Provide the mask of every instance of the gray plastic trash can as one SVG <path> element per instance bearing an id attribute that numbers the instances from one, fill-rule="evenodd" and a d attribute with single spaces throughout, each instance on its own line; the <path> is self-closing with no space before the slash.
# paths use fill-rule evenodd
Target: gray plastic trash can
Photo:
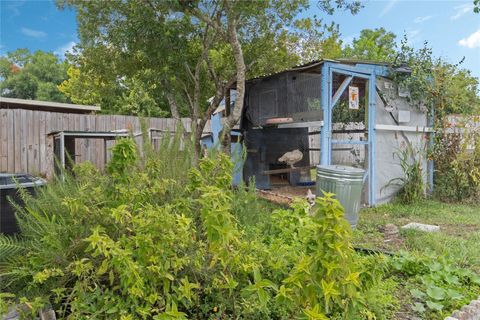
<path id="1" fill-rule="evenodd" d="M 358 168 L 340 165 L 319 165 L 317 168 L 317 173 L 316 190 L 317 196 L 323 196 L 323 191 L 333 193 L 345 209 L 345 217 L 349 222 L 352 228 L 355 228 L 359 218 L 359 213 L 361 202 L 361 196 L 364 178 L 365 170 Z"/>
<path id="2" fill-rule="evenodd" d="M 0 173 L 0 233 L 11 235 L 19 232 L 19 230 L 15 215 L 15 211 L 9 199 L 22 206 L 22 201 L 18 192 L 18 188 L 25 188 L 28 193 L 33 193 L 36 187 L 45 185 L 47 181 L 27 174 L 12 174 Z"/>

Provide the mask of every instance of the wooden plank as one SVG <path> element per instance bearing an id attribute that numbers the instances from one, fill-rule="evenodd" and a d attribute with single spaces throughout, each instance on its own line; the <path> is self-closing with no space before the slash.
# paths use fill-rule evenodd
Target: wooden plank
<path id="1" fill-rule="evenodd" d="M 11 173 L 15 172 L 15 137 L 16 139 L 15 132 L 15 110 L 7 110 L 7 121 L 8 125 L 7 134 L 7 172 L 11 172 Z"/>
<path id="2" fill-rule="evenodd" d="M 83 143 L 82 139 L 76 139 L 75 142 L 75 147 L 76 153 L 75 158 L 75 162 L 77 162 L 81 161 L 81 156 L 83 153 L 84 145 L 84 141 Z M 81 129 L 81 119 L 82 115 L 78 114 L 75 114 L 74 117 L 74 125 L 73 130 L 78 131 L 82 130 Z"/>
<path id="3" fill-rule="evenodd" d="M 137 117 L 131 116 L 125 116 L 125 128 L 133 133 L 136 133 L 136 131 L 134 127 L 134 122 L 136 118 Z"/>
<path id="4" fill-rule="evenodd" d="M 90 161 L 95 164 L 96 151 L 95 149 L 96 145 L 96 141 L 93 139 L 86 139 L 86 143 L 88 147 L 86 151 L 86 155 L 85 159 L 86 161 Z M 95 131 L 95 116 L 93 115 L 87 115 L 87 126 L 86 131 Z"/>
<path id="5" fill-rule="evenodd" d="M 0 112 L 0 172 L 7 172 L 8 170 L 8 144 L 7 137 L 8 127 L 9 125 L 7 121 L 7 109 L 1 109 Z"/>
<path id="6" fill-rule="evenodd" d="M 142 128 L 141 127 L 140 118 L 138 117 L 131 117 L 132 119 L 132 130 L 135 132 L 140 132 Z M 149 120 L 147 123 L 147 127 L 149 124 Z"/>
<path id="7" fill-rule="evenodd" d="M 69 125 L 69 115 L 67 114 L 62 114 L 61 116 L 62 120 L 60 124 L 62 132 L 63 131 L 65 131 L 70 130 Z"/>
<path id="8" fill-rule="evenodd" d="M 38 175 L 40 172 L 40 154 L 39 156 L 40 150 L 39 152 L 40 144 L 40 120 L 39 115 L 32 111 L 31 114 L 31 121 L 33 121 L 33 135 L 34 133 L 33 140 L 33 164 L 35 172 Z"/>
<path id="9" fill-rule="evenodd" d="M 433 128 L 431 127 L 417 126 L 406 126 L 396 125 L 380 124 L 376 124 L 375 127 L 376 130 L 395 131 L 413 132 L 422 133 L 429 132 L 433 132 Z"/>
<path id="10" fill-rule="evenodd" d="M 109 131 L 117 129 L 115 127 L 115 116 L 113 115 L 108 115 L 106 130 Z"/>
<path id="11" fill-rule="evenodd" d="M 48 179 L 53 178 L 54 166 L 53 142 L 53 138 L 52 136 L 48 136 L 49 133 L 53 131 L 54 125 L 53 121 L 54 117 L 53 117 L 51 112 L 47 112 L 46 114 L 45 112 L 45 131 L 47 135 L 45 140 L 46 144 L 45 163 L 45 172 Z"/>
<path id="12" fill-rule="evenodd" d="M 126 117 L 122 115 L 118 116 L 117 117 L 117 125 L 116 125 L 118 130 L 128 129 L 126 127 Z"/>
<path id="13" fill-rule="evenodd" d="M 96 166 L 101 170 L 105 169 L 104 168 L 105 156 L 104 145 L 105 145 L 103 140 L 99 139 L 96 142 L 95 150 L 96 156 Z M 105 131 L 105 124 L 106 126 L 105 116 L 96 116 L 95 119 L 96 123 L 95 124 L 95 130 L 98 131 Z"/>
<path id="14" fill-rule="evenodd" d="M 17 122 L 16 128 L 18 131 L 20 138 L 20 143 L 18 144 L 19 152 L 19 159 L 18 164 L 16 160 L 16 166 L 15 170 L 18 174 L 18 172 L 27 172 L 27 143 L 28 127 L 26 115 L 26 110 L 19 109 L 21 110 L 16 110 L 19 114 L 19 122 Z"/>
<path id="15" fill-rule="evenodd" d="M 267 170 L 263 171 L 263 174 L 268 175 L 273 174 L 284 173 L 295 172 L 293 171 L 309 170 L 317 167 L 315 166 L 305 166 L 303 167 L 288 168 L 282 169 Z"/>
<path id="16" fill-rule="evenodd" d="M 76 114 L 68 114 L 68 119 L 69 123 L 68 130 L 70 130 L 74 131 L 75 129 L 75 120 Z"/>
<path id="17" fill-rule="evenodd" d="M 34 125 L 32 117 L 32 112 L 34 112 L 30 110 L 26 110 L 26 122 L 25 126 L 26 138 L 26 142 L 27 168 L 26 172 L 34 172 L 33 147 L 34 141 L 33 143 L 34 131 Z"/>
<path id="18" fill-rule="evenodd" d="M 160 127 L 159 129 L 166 131 L 168 131 L 168 119 L 160 118 L 162 119 L 158 119 L 159 124 L 160 122 Z"/>
<path id="19" fill-rule="evenodd" d="M 21 138 L 22 134 L 21 129 L 21 111 L 20 109 L 16 109 L 11 111 L 15 112 L 14 113 L 14 142 L 13 146 L 14 154 L 14 167 L 12 172 L 17 173 L 17 172 L 21 172 L 21 154 L 22 156 L 21 147 L 22 149 L 21 142 Z"/>
<path id="20" fill-rule="evenodd" d="M 54 126 L 54 131 L 59 131 L 63 130 L 62 124 L 63 122 L 63 118 L 62 114 L 58 113 L 52 113 L 52 118 Z"/>
<path id="21" fill-rule="evenodd" d="M 76 141 L 78 145 L 76 160 L 78 163 L 86 160 L 87 151 L 88 147 L 88 142 L 84 139 L 76 139 Z M 88 122 L 87 115 L 80 115 L 79 120 L 79 126 L 78 131 L 86 131 L 87 125 L 88 127 Z"/>
<path id="22" fill-rule="evenodd" d="M 38 114 L 39 128 L 39 132 L 38 130 L 39 138 L 39 171 L 40 175 L 45 176 L 46 174 L 46 122 L 45 124 L 46 118 L 46 112 L 42 112 Z"/>

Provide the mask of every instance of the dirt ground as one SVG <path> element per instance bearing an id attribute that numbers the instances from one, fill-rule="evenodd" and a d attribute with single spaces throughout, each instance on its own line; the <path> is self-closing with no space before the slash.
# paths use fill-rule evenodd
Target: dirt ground
<path id="1" fill-rule="evenodd" d="M 301 198 L 305 199 L 307 195 L 309 188 L 313 194 L 315 191 L 315 186 L 303 187 L 295 187 L 288 185 L 284 186 L 275 186 L 269 190 L 258 190 L 259 196 L 269 201 L 279 204 L 284 205 L 288 205 L 295 198 Z"/>

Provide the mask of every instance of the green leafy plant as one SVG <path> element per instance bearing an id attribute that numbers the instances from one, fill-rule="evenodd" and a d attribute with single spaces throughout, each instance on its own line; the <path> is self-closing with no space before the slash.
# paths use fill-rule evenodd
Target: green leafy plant
<path id="1" fill-rule="evenodd" d="M 425 190 L 426 186 L 424 180 L 424 174 L 422 164 L 424 157 L 424 152 L 414 147 L 409 142 L 406 147 L 397 151 L 395 154 L 398 156 L 404 177 L 392 179 L 387 185 L 396 184 L 400 186 L 400 189 L 398 193 L 398 198 L 402 203 L 409 204 L 413 203 L 425 198 Z"/>
<path id="2" fill-rule="evenodd" d="M 393 258 L 391 263 L 394 270 L 409 276 L 408 284 L 411 288 L 409 292 L 414 301 L 411 307 L 412 311 L 421 314 L 428 313 L 430 318 L 440 318 L 448 315 L 441 312 L 445 309 L 452 310 L 461 306 L 477 296 L 480 292 L 480 276 L 466 269 L 456 267 L 444 257 L 440 257 L 421 256 L 405 252 L 402 252 Z"/>

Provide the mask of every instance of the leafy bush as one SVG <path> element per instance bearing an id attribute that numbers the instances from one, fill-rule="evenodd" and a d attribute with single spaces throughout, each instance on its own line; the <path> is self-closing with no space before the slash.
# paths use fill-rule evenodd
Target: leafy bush
<path id="1" fill-rule="evenodd" d="M 396 184 L 400 185 L 400 189 L 398 193 L 398 199 L 401 203 L 410 204 L 425 198 L 425 193 L 424 172 L 422 167 L 423 151 L 416 149 L 409 143 L 405 149 L 399 150 L 396 154 L 399 158 L 400 163 L 404 176 L 401 178 L 392 179 L 388 185 L 392 184 Z"/>
<path id="2" fill-rule="evenodd" d="M 464 128 L 465 130 L 463 135 L 459 133 L 448 133 L 440 134 L 433 154 L 436 169 L 435 180 L 435 192 L 436 196 L 445 201 L 460 201 L 477 200 L 480 195 L 480 134 L 473 131 L 469 132 L 468 128 Z M 469 146 L 473 146 L 473 150 L 469 150 Z"/>
<path id="3" fill-rule="evenodd" d="M 305 202 L 297 202 L 289 209 L 278 209 L 269 214 L 270 207 L 258 201 L 254 194 L 242 187 L 237 191 L 231 189 L 233 164 L 225 154 L 214 152 L 192 168 L 191 146 L 179 144 L 181 136 L 177 136 L 172 140 L 166 139 L 160 152 L 154 153 L 145 148 L 141 154 L 132 139 L 119 140 L 114 148 L 112 159 L 105 173 L 100 173 L 89 163 L 76 166 L 74 175 L 50 184 L 40 192 L 36 199 L 24 193 L 25 209 L 19 209 L 18 216 L 22 232 L 19 240 L 0 236 L 0 272 L 1 308 L 11 303 L 23 303 L 33 311 L 51 303 L 60 318 L 77 319 L 182 319 L 186 318 L 207 319 L 231 318 L 258 319 L 326 318 L 373 319 L 375 310 L 384 310 L 371 295 L 387 263 L 378 257 L 358 257 L 350 245 L 351 230 L 343 215 L 343 208 L 330 194 L 318 199 L 312 210 Z M 264 216 L 257 219 L 251 219 L 255 214 Z"/>

